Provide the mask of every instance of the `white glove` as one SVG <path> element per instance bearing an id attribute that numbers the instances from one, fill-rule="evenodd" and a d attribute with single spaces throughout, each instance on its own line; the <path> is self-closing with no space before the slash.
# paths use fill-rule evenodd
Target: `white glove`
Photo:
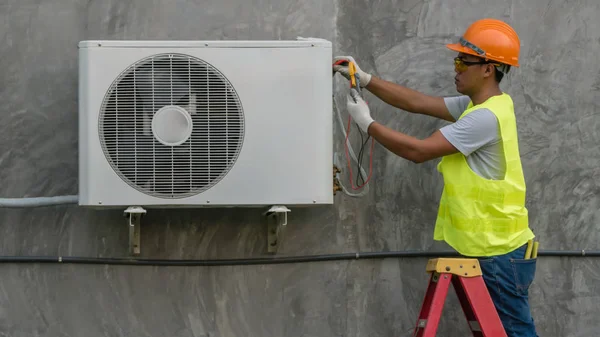
<path id="1" fill-rule="evenodd" d="M 361 88 L 365 88 L 370 81 L 372 76 L 366 72 L 362 71 L 352 56 L 336 56 L 334 60 L 333 70 L 343 75 L 346 79 L 350 80 L 350 77 L 348 64 L 342 65 L 335 65 L 335 62 L 343 60 L 354 63 L 356 70 L 356 74 L 358 76 Z"/>
<path id="2" fill-rule="evenodd" d="M 374 121 L 370 114 L 370 110 L 366 103 L 360 96 L 356 90 L 352 88 L 347 96 L 347 109 L 353 120 L 357 123 L 359 127 L 363 132 L 367 132 L 368 128 Z"/>

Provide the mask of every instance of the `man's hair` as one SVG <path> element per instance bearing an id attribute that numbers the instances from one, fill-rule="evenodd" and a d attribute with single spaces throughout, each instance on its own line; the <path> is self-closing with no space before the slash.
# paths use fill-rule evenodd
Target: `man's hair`
<path id="1" fill-rule="evenodd" d="M 495 79 L 497 83 L 500 83 L 506 73 L 507 75 L 511 68 L 511 66 L 506 64 L 502 64 L 499 66 L 494 66 L 495 72 Z"/>
<path id="2" fill-rule="evenodd" d="M 504 73 L 503 73 L 495 67 L 495 79 L 497 83 L 500 83 L 502 80 L 504 76 Z"/>

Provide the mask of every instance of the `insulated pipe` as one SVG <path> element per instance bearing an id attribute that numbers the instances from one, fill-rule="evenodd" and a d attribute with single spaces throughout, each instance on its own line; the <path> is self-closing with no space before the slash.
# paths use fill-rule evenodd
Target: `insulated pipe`
<path id="1" fill-rule="evenodd" d="M 115 258 L 111 258 L 44 256 L 0 256 L 0 263 L 60 263 L 83 264 L 128 265 L 169 266 L 222 266 L 243 265 L 276 264 L 330 261 L 341 260 L 348 260 L 394 258 L 408 258 L 421 257 L 425 258 L 448 257 L 458 257 L 458 253 L 451 251 L 397 251 L 393 252 L 380 252 L 350 253 L 301 256 L 255 258 L 243 259 L 188 260 L 150 259 Z M 567 251 L 551 250 L 540 250 L 537 256 L 572 257 L 600 257 L 600 251 L 571 250 Z"/>
<path id="2" fill-rule="evenodd" d="M 28 208 L 50 206 L 69 204 L 78 204 L 78 195 L 68 195 L 66 196 L 43 197 L 25 198 L 0 198 L 0 208 Z"/>

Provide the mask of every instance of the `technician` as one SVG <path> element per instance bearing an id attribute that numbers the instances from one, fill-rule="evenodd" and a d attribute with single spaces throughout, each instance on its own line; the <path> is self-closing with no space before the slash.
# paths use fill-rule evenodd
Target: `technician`
<path id="1" fill-rule="evenodd" d="M 362 70 L 351 56 L 335 57 L 334 62 L 344 60 L 354 63 L 361 87 L 366 89 L 388 104 L 408 112 L 432 116 L 451 122 L 425 139 L 418 139 L 391 129 L 377 122 L 371 117 L 369 107 L 353 88 L 347 98 L 348 111 L 360 128 L 393 153 L 415 163 L 422 163 L 442 156 L 437 170 L 443 175 L 444 186 L 434 231 L 434 240 L 445 241 L 463 256 L 478 258 L 486 284 L 508 336 L 533 337 L 537 335 L 528 300 L 528 290 L 534 278 L 537 258 L 525 259 L 527 243 L 534 235 L 528 224 L 528 212 L 525 206 L 526 187 L 519 152 L 517 129 L 513 101 L 498 85 L 511 68 L 519 66 L 520 40 L 515 31 L 506 23 L 493 19 L 483 19 L 473 23 L 466 31 L 458 43 L 446 45 L 449 49 L 458 53 L 454 60 L 456 89 L 461 95 L 454 97 L 434 97 L 378 78 Z M 348 64 L 332 66 L 334 70 L 349 79 Z"/>

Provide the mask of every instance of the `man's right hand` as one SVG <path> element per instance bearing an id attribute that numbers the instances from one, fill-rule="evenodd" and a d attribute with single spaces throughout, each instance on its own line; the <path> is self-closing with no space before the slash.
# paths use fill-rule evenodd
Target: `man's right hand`
<path id="1" fill-rule="evenodd" d="M 346 79 L 350 80 L 350 77 L 348 63 L 339 65 L 334 64 L 339 61 L 343 61 L 350 62 L 354 63 L 356 69 L 356 73 L 358 76 L 361 88 L 365 88 L 370 81 L 372 76 L 361 69 L 356 62 L 353 57 L 349 56 L 336 56 L 333 61 L 334 62 L 333 69 L 336 72 L 338 72 L 343 75 Z"/>

